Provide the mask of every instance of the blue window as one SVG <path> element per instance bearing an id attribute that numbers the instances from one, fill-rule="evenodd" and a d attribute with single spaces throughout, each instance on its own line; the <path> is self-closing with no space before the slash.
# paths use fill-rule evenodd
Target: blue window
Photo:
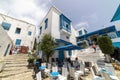
<path id="1" fill-rule="evenodd" d="M 15 45 L 20 45 L 21 43 L 21 39 L 16 39 Z"/>
<path id="2" fill-rule="evenodd" d="M 28 31 L 28 35 L 31 36 L 32 34 L 32 32 L 30 31 Z"/>
<path id="3" fill-rule="evenodd" d="M 71 21 L 66 17 L 62 14 L 60 16 L 60 29 L 63 29 L 69 32 L 71 32 Z"/>
<path id="4" fill-rule="evenodd" d="M 2 22 L 2 26 L 5 30 L 9 30 L 11 26 L 11 24 L 10 23 Z"/>
<path id="5" fill-rule="evenodd" d="M 87 34 L 87 32 L 88 31 L 84 30 L 85 34 Z"/>
<path id="6" fill-rule="evenodd" d="M 42 32 L 42 25 L 40 28 L 40 35 Z"/>
<path id="7" fill-rule="evenodd" d="M 82 31 L 79 31 L 79 35 L 82 35 Z"/>
<path id="8" fill-rule="evenodd" d="M 45 21 L 45 30 L 48 26 L 48 17 Z"/>
<path id="9" fill-rule="evenodd" d="M 16 32 L 16 34 L 20 34 L 21 30 L 21 28 L 16 28 L 15 34 Z"/>
<path id="10" fill-rule="evenodd" d="M 120 31 L 118 31 L 116 32 L 118 37 L 120 37 Z"/>

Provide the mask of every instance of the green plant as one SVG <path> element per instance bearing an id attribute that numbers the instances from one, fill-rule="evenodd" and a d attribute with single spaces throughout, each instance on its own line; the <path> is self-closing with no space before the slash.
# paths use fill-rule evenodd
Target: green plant
<path id="1" fill-rule="evenodd" d="M 42 39 L 39 46 L 42 51 L 43 51 L 46 57 L 48 63 L 49 61 L 49 57 L 52 56 L 52 55 L 54 51 L 55 46 L 56 48 L 54 40 L 49 34 L 45 34 Z"/>
<path id="2" fill-rule="evenodd" d="M 28 58 L 28 62 L 31 63 L 35 62 L 34 61 L 34 58 Z"/>
<path id="3" fill-rule="evenodd" d="M 110 38 L 107 36 L 100 36 L 99 38 L 98 36 L 97 42 L 100 48 L 105 55 L 107 63 L 108 62 L 112 61 L 111 60 L 110 54 L 113 54 L 114 52 L 114 47 L 112 46 L 112 42 Z"/>

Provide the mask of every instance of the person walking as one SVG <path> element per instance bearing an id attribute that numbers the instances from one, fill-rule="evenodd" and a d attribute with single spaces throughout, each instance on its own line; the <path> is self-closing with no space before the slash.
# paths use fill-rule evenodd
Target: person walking
<path id="1" fill-rule="evenodd" d="M 92 47 L 94 50 L 95 53 L 96 51 L 96 45 L 94 44 L 93 43 Z"/>

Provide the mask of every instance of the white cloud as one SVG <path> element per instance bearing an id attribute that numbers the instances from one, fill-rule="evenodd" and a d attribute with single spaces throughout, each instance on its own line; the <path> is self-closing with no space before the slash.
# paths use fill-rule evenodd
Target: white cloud
<path id="1" fill-rule="evenodd" d="M 33 24 L 38 25 L 46 14 L 48 9 L 50 5 L 50 1 L 52 0 L 0 0 L 0 13 L 7 14 L 10 16 L 15 17 L 15 18 L 23 20 Z"/>

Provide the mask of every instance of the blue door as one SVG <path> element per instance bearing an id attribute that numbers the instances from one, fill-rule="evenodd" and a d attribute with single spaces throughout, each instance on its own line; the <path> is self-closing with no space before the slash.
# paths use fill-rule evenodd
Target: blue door
<path id="1" fill-rule="evenodd" d="M 8 52 L 10 45 L 9 43 L 4 54 L 4 56 L 6 56 Z"/>
<path id="2" fill-rule="evenodd" d="M 71 58 L 72 55 L 72 51 L 70 50 L 69 49 L 68 53 Z"/>
<path id="3" fill-rule="evenodd" d="M 64 57 L 64 51 L 60 50 L 59 51 L 59 57 L 58 55 L 59 67 L 63 66 L 62 65 L 62 64 Z"/>

